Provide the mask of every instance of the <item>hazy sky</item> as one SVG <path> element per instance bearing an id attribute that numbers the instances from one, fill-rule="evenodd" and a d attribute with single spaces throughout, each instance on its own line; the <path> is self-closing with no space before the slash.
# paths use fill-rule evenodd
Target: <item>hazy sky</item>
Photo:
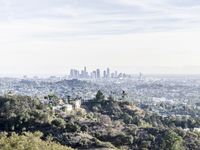
<path id="1" fill-rule="evenodd" d="M 141 71 L 145 73 L 200 73 L 200 1 L 196 0 L 95 0 L 0 0 L 0 74 L 6 75 L 23 74 L 61 74 L 68 73 L 68 69 L 72 67 L 79 67 L 88 66 L 89 70 L 97 67 L 101 68 L 109 66 L 114 69 L 117 69 L 131 73 L 136 73 Z"/>

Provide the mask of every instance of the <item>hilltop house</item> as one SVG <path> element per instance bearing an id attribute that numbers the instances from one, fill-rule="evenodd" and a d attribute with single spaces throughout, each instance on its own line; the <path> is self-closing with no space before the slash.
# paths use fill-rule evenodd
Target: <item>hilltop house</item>
<path id="1" fill-rule="evenodd" d="M 69 103 L 67 103 L 61 99 L 60 99 L 55 107 L 54 105 L 53 107 L 53 111 L 58 114 L 65 115 L 73 111 L 81 108 L 81 100 L 79 99 L 74 99 L 69 101 Z"/>

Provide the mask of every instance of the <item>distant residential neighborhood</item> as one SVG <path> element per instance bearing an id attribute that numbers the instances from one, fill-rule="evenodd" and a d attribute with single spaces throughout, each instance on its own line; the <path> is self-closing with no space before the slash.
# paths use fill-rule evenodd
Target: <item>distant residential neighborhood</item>
<path id="1" fill-rule="evenodd" d="M 61 108 L 66 110 L 70 110 L 74 108 L 74 104 L 72 104 L 71 100 L 75 100 L 80 103 L 92 99 L 96 93 L 99 89 L 103 91 L 106 96 L 110 95 L 117 99 L 125 99 L 134 102 L 138 107 L 167 116 L 170 115 L 191 115 L 200 116 L 199 110 L 200 110 L 199 104 L 200 94 L 200 77 L 196 76 L 191 76 L 190 78 L 186 76 L 168 76 L 144 75 L 140 73 L 129 77 L 115 78 L 89 78 L 71 79 L 71 77 L 58 77 L 54 76 L 47 78 L 38 78 L 40 77 L 29 78 L 25 76 L 21 78 L 0 78 L 0 95 L 13 94 L 28 95 L 32 97 L 38 97 L 42 102 L 47 103 L 51 103 L 48 98 L 44 99 L 49 95 L 56 95 L 60 100 L 59 105 L 53 107 L 54 110 L 57 110 Z M 123 91 L 125 92 L 126 96 L 123 96 Z M 187 109 L 188 111 L 184 111 Z"/>

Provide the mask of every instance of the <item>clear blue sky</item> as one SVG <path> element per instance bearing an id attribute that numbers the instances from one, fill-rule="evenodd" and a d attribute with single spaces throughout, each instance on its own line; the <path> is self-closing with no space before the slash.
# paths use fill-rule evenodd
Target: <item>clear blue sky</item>
<path id="1" fill-rule="evenodd" d="M 90 69 L 98 67 L 102 68 L 109 66 L 112 68 L 131 73 L 143 72 L 150 73 L 200 73 L 200 46 L 199 42 L 200 36 L 200 1 L 196 0 L 96 0 L 0 0 L 0 74 L 64 74 L 72 67 L 82 67 L 86 65 Z"/>

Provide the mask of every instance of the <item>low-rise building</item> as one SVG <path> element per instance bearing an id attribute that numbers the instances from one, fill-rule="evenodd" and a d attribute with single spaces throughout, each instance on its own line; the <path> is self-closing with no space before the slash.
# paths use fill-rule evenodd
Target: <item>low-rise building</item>
<path id="1" fill-rule="evenodd" d="M 62 110 L 65 112 L 71 112 L 73 110 L 73 106 L 70 104 L 66 104 L 62 106 Z"/>

